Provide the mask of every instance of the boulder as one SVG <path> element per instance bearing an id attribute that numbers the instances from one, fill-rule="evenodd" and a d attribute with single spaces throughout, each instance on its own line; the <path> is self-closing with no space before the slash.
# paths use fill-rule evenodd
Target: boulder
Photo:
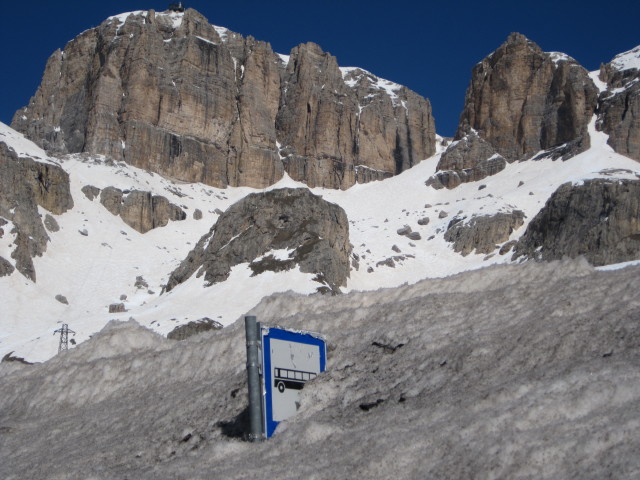
<path id="1" fill-rule="evenodd" d="M 120 216 L 125 223 L 140 233 L 144 233 L 155 228 L 167 226 L 169 220 L 178 221 L 186 219 L 186 213 L 179 207 L 171 203 L 164 196 L 153 195 L 149 192 L 134 190 L 125 195 L 123 191 L 114 187 L 106 187 L 100 194 L 100 200 L 103 206 L 114 215 Z"/>
<path id="2" fill-rule="evenodd" d="M 466 223 L 464 218 L 457 217 L 451 220 L 444 235 L 445 240 L 453 243 L 453 250 L 465 256 L 475 250 L 475 254 L 488 254 L 494 251 L 497 245 L 507 241 L 512 233 L 524 223 L 524 213 L 518 209 L 508 213 L 498 213 L 494 215 L 479 216 L 473 217 Z"/>
<path id="3" fill-rule="evenodd" d="M 409 235 L 412 231 L 411 227 L 407 225 L 404 225 L 404 226 L 397 230 L 397 234 L 402 236 L 406 236 Z"/>
<path id="4" fill-rule="evenodd" d="M 218 283 L 228 278 L 232 266 L 244 263 L 250 264 L 255 276 L 266 270 L 275 271 L 287 270 L 297 265 L 302 272 L 317 274 L 316 279 L 325 284 L 334 292 L 339 292 L 339 287 L 344 286 L 349 275 L 349 261 L 351 250 L 347 217 L 341 207 L 330 203 L 306 189 L 295 189 L 285 188 L 249 195 L 230 207 L 219 218 L 208 234 L 204 235 L 182 263 L 171 275 L 164 290 L 168 291 L 197 273 L 197 277 L 203 276 L 207 284 Z M 289 250 L 286 260 L 268 253 L 274 250 Z"/>
<path id="5" fill-rule="evenodd" d="M 481 138 L 474 131 L 465 135 L 459 140 L 452 143 L 442 155 L 436 169 L 437 173 L 427 181 L 427 184 L 437 189 L 440 185 L 450 189 L 464 183 L 482 180 L 488 176 L 496 174 L 505 168 L 507 163 L 504 157 L 497 153 L 491 144 Z"/>
<path id="6" fill-rule="evenodd" d="M 583 256 L 592 264 L 597 266 L 640 259 L 640 180 L 621 180 L 593 179 L 578 185 L 567 183 L 559 187 L 552 195 L 541 210 L 531 221 L 516 247 L 513 258 L 523 257 L 548 261 L 568 257 L 572 258 Z"/>
<path id="7" fill-rule="evenodd" d="M 144 289 L 149 287 L 148 283 L 146 281 L 143 276 L 137 276 L 135 281 L 134 285 L 136 289 Z"/>
<path id="8" fill-rule="evenodd" d="M 53 216 L 47 213 L 45 216 L 44 221 L 43 223 L 47 230 L 53 233 L 58 232 L 60 229 L 59 225 L 56 220 Z"/>
<path id="9" fill-rule="evenodd" d="M 59 302 L 63 304 L 68 305 L 68 301 L 66 297 L 60 294 L 59 294 L 55 296 L 55 299 Z"/>
<path id="10" fill-rule="evenodd" d="M 119 313 L 126 312 L 125 305 L 122 303 L 112 303 L 114 304 L 110 304 L 108 308 L 110 314 L 111 313 Z"/>
<path id="11" fill-rule="evenodd" d="M 101 191 L 99 188 L 89 185 L 84 185 L 81 190 L 88 199 L 92 201 L 99 196 Z"/>

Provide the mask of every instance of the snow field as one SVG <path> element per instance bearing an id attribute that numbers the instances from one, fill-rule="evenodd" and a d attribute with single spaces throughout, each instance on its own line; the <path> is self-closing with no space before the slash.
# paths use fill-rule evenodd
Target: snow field
<path id="1" fill-rule="evenodd" d="M 71 155 L 57 161 L 70 175 L 74 208 L 56 218 L 62 230 L 51 234 L 45 256 L 34 259 L 38 283 L 30 282 L 17 273 L 0 279 L 0 291 L 8 293 L 0 306 L 0 356 L 12 351 L 31 361 L 44 361 L 57 353 L 57 338 L 51 335 L 63 322 L 76 332 L 74 340 L 80 342 L 89 338 L 111 319 L 126 320 L 132 318 L 164 335 L 180 324 L 207 317 L 228 325 L 251 309 L 265 296 L 290 289 L 305 294 L 313 293 L 318 285 L 311 276 L 295 270 L 277 273 L 267 272 L 252 278 L 247 265 L 237 265 L 226 282 L 207 287 L 196 275 L 167 294 L 159 295 L 169 275 L 214 223 L 221 211 L 255 190 L 247 187 L 218 189 L 199 184 L 178 183 L 122 163 L 115 163 L 103 157 Z M 350 223 L 350 241 L 359 260 L 359 269 L 353 269 L 344 292 L 371 290 L 415 283 L 425 278 L 443 277 L 493 264 L 510 263 L 511 253 L 504 255 L 457 254 L 443 237 L 450 221 L 457 216 L 489 215 L 520 209 L 526 214 L 525 225 L 513 232 L 511 239 L 517 239 L 548 198 L 563 182 L 579 182 L 586 178 L 638 178 L 640 169 L 635 161 L 614 153 L 606 143 L 607 136 L 596 130 L 593 121 L 590 128 L 592 148 L 564 162 L 547 159 L 513 163 L 497 175 L 450 190 L 435 190 L 423 184 L 435 171 L 439 155 L 426 159 L 411 169 L 384 181 L 356 185 L 346 191 L 318 189 L 312 191 L 345 209 Z M 164 196 L 185 210 L 188 219 L 140 234 L 107 211 L 96 198 L 91 202 L 80 190 L 85 185 L 147 191 Z M 18 151 L 48 161 L 43 151 L 7 126 L 0 125 L 1 139 Z M 0 255 L 10 260 L 12 237 L 9 224 L 0 243 Z M 269 189 L 288 187 L 307 188 L 286 175 Z M 396 233 L 406 224 L 421 235 L 421 240 L 411 240 Z M 108 305 L 123 302 L 127 312 L 110 315 Z M 137 276 L 142 276 L 150 287 L 138 289 L 134 286 Z M 59 294 L 66 296 L 70 305 L 62 305 L 54 299 Z M 192 219 L 196 207 L 203 212 L 203 220 Z M 393 268 L 379 262 L 395 257 Z M 425 216 L 431 220 L 422 227 L 416 222 Z M 79 230 L 87 230 L 88 236 L 80 235 Z M 440 219 L 442 210 L 448 214 Z"/>
<path id="2" fill-rule="evenodd" d="M 239 441 L 246 405 L 244 333 L 241 320 L 220 331 L 208 332 L 181 342 L 172 342 L 132 322 L 112 323 L 90 340 L 43 364 L 32 366 L 0 364 L 0 383 L 7 394 L 0 397 L 1 455 L 7 459 L 0 467 L 3 478 L 72 478 L 81 470 L 86 478 L 408 478 L 568 478 L 632 477 L 639 469 L 640 358 L 635 347 L 640 338 L 639 266 L 612 271 L 597 271 L 582 260 L 535 264 L 500 265 L 396 288 L 331 297 L 287 293 L 267 297 L 251 311 L 261 322 L 320 332 L 329 340 L 327 371 L 303 389 L 299 414 L 279 426 L 273 439 L 257 445 Z"/>

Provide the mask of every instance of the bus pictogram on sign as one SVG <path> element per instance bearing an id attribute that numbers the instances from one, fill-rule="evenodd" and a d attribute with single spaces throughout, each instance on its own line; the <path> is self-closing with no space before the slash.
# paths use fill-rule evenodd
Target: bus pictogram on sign
<path id="1" fill-rule="evenodd" d="M 316 377 L 318 375 L 313 372 L 308 372 L 282 368 L 274 368 L 274 387 L 277 388 L 279 392 L 283 393 L 286 388 L 297 390 L 301 390 L 306 382 Z"/>

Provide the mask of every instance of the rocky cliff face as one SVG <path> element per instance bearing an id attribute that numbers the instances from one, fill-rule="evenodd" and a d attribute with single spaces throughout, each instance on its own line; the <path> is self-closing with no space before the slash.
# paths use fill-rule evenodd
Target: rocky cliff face
<path id="1" fill-rule="evenodd" d="M 610 180 L 596 179 L 586 181 L 581 185 L 564 184 L 552 195 L 543 208 L 530 223 L 515 249 L 514 259 L 523 256 L 534 259 L 549 260 L 561 259 L 566 256 L 572 258 L 582 255 L 586 257 L 591 264 L 598 266 L 638 259 L 640 255 L 640 181 L 628 180 Z"/>
<path id="2" fill-rule="evenodd" d="M 269 44 L 213 26 L 199 13 L 190 9 L 183 13 L 136 12 L 107 19 L 99 27 L 85 31 L 50 57 L 40 87 L 28 105 L 16 113 L 12 126 L 46 149 L 59 153 L 86 152 L 103 154 L 155 172 L 189 182 L 199 181 L 217 187 L 244 185 L 262 188 L 276 182 L 286 170 L 297 181 L 334 188 L 345 188 L 359 181 L 382 178 L 402 171 L 435 152 L 435 130 L 429 102 L 408 89 L 382 80 L 364 71 L 338 68 L 336 59 L 313 44 L 299 45 L 287 57 L 274 54 Z"/>
<path id="3" fill-rule="evenodd" d="M 466 95 L 465 104 L 456 138 L 460 138 L 474 129 L 508 160 L 516 160 L 567 142 L 580 141 L 580 151 L 589 147 L 587 126 L 594 112 L 597 99 L 597 90 L 587 71 L 571 58 L 563 54 L 543 52 L 537 45 L 521 34 L 514 33 L 494 52 L 474 67 L 471 82 Z"/>
<path id="4" fill-rule="evenodd" d="M 600 79 L 607 83 L 607 90 L 600 95 L 599 102 L 599 111 L 600 115 L 598 127 L 610 136 L 608 142 L 616 152 L 640 161 L 640 46 L 619 55 L 609 63 L 600 68 Z"/>
<path id="5" fill-rule="evenodd" d="M 73 201 L 69 188 L 69 176 L 62 168 L 52 162 L 40 161 L 31 158 L 18 156 L 15 151 L 4 142 L 0 142 L 0 228 L 0 236 L 7 234 L 15 235 L 14 243 L 15 247 L 11 255 L 15 262 L 15 268 L 26 277 L 34 281 L 37 280 L 32 258 L 43 254 L 46 250 L 46 245 L 49 239 L 45 225 L 49 225 L 49 230 L 55 230 L 58 226 L 53 218 L 44 223 L 38 210 L 39 206 L 54 214 L 61 214 L 73 207 Z M 14 268 L 9 261 L 0 257 L 0 276 L 12 273 Z"/>
<path id="6" fill-rule="evenodd" d="M 560 53 L 548 53 L 521 34 L 512 33 L 507 41 L 473 68 L 471 81 L 466 94 L 465 103 L 454 142 L 443 155 L 436 170 L 447 173 L 440 183 L 450 188 L 467 181 L 474 181 L 501 170 L 508 162 L 525 159 L 542 150 L 557 150 L 556 157 L 568 158 L 587 149 L 590 145 L 587 127 L 596 109 L 598 92 L 587 71 L 572 58 Z"/>
<path id="7" fill-rule="evenodd" d="M 232 266 L 248 262 L 255 275 L 268 271 L 284 271 L 298 266 L 302 272 L 317 274 L 316 281 L 327 286 L 320 288 L 321 292 L 327 289 L 337 293 L 340 286 L 344 286 L 349 275 L 349 258 L 351 250 L 347 217 L 343 209 L 322 199 L 306 189 L 280 189 L 262 193 L 251 194 L 230 207 L 218 220 L 207 235 L 202 238 L 184 261 L 171 275 L 166 288 L 167 292 L 196 273 L 209 283 L 221 282 L 228 278 Z M 268 252 L 288 250 L 284 258 Z"/>

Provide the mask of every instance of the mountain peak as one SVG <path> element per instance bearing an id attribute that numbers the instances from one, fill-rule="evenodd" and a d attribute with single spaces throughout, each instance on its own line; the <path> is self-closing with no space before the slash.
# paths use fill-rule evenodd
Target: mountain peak
<path id="1" fill-rule="evenodd" d="M 429 101 L 406 88 L 398 95 L 396 87 L 376 89 L 374 101 L 366 88 L 348 88 L 336 59 L 312 41 L 293 48 L 288 64 L 266 43 L 215 26 L 194 9 L 179 12 L 132 11 L 109 17 L 98 27 L 68 43 L 64 53 L 51 56 L 41 85 L 29 105 L 15 114 L 12 126 L 45 149 L 61 153 L 101 154 L 181 181 L 202 182 L 212 186 L 248 186 L 260 188 L 274 184 L 287 172 L 292 178 L 312 186 L 342 188 L 399 173 L 435 153 L 435 128 Z M 368 115 L 359 116 L 365 106 Z"/>
<path id="2" fill-rule="evenodd" d="M 621 71 L 633 69 L 640 70 L 640 45 L 628 51 L 619 54 L 614 57 L 610 63 L 612 67 L 616 69 Z"/>

